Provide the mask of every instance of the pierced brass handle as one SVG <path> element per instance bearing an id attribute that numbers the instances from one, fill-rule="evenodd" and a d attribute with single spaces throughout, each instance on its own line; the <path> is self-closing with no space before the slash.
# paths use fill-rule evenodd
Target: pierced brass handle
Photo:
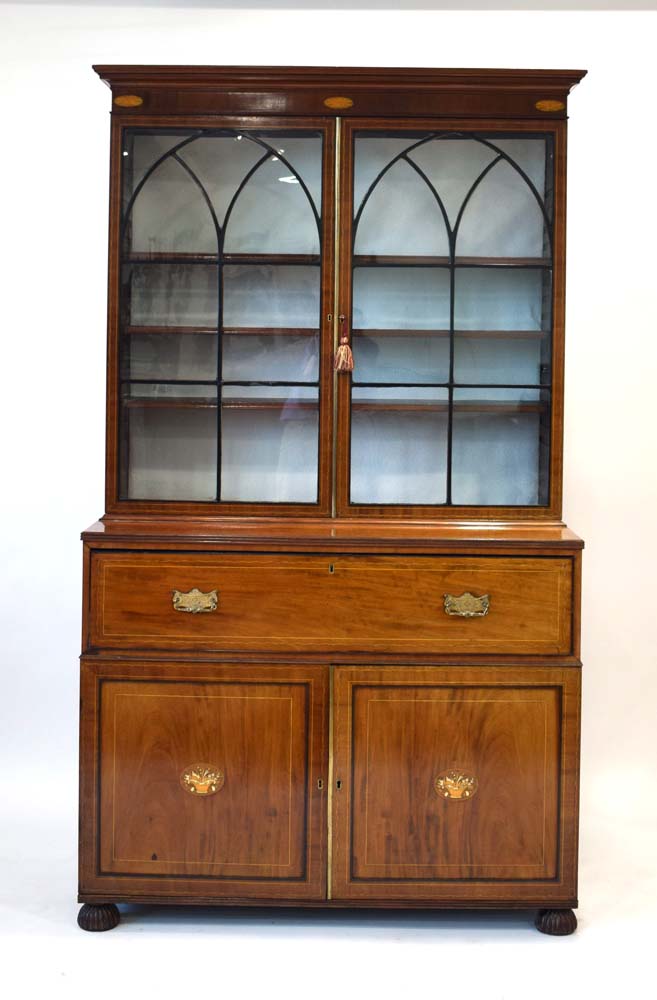
<path id="1" fill-rule="evenodd" d="M 198 613 L 215 611 L 218 605 L 218 595 L 216 589 L 204 594 L 198 588 L 194 588 L 188 592 L 173 591 L 172 603 L 175 610 L 194 614 Z"/>
<path id="2" fill-rule="evenodd" d="M 446 613 L 451 616 L 457 616 L 469 618 L 474 617 L 482 617 L 488 614 L 490 603 L 490 595 L 486 594 L 478 597 L 466 591 L 463 595 L 457 596 L 446 594 L 444 596 L 444 609 Z"/>
<path id="3" fill-rule="evenodd" d="M 476 793 L 478 786 L 478 780 L 475 776 L 463 771 L 452 769 L 434 778 L 434 788 L 437 794 L 443 798 L 463 801 L 472 798 Z"/>
<path id="4" fill-rule="evenodd" d="M 194 795 L 207 797 L 214 794 L 223 787 L 225 778 L 224 772 L 213 765 L 198 763 L 185 768 L 180 777 L 180 784 L 185 790 Z"/>

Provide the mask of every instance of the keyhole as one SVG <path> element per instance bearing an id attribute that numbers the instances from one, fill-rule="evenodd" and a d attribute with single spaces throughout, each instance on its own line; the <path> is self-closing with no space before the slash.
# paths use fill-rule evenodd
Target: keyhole
<path id="1" fill-rule="evenodd" d="M 339 778 L 336 782 L 336 786 L 337 790 L 341 790 L 342 786 L 342 782 Z"/>
<path id="2" fill-rule="evenodd" d="M 334 572 L 334 564 L 329 564 L 329 574 L 333 574 Z"/>

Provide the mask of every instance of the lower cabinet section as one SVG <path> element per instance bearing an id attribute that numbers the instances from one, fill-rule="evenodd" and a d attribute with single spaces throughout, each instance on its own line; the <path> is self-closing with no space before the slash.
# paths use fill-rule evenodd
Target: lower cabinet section
<path id="1" fill-rule="evenodd" d="M 333 667 L 332 705 L 329 696 L 331 668 L 324 664 L 285 665 L 118 661 L 87 657 L 82 668 L 81 899 L 104 904 L 122 900 L 277 901 L 338 905 L 416 905 L 573 904 L 576 896 L 577 784 L 579 677 L 578 668 L 438 667 Z"/>

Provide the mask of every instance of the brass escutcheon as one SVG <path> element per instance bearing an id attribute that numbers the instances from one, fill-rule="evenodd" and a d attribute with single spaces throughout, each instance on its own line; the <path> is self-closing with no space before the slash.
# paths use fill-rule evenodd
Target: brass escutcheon
<path id="1" fill-rule="evenodd" d="M 455 800 L 463 801 L 472 798 L 476 793 L 478 786 L 478 781 L 476 777 L 463 771 L 452 769 L 438 776 L 434 780 L 434 788 L 439 797 Z"/>
<path id="2" fill-rule="evenodd" d="M 223 787 L 225 778 L 224 772 L 212 765 L 200 763 L 188 766 L 180 775 L 180 784 L 185 790 L 194 795 L 207 797 L 213 795 Z"/>
<path id="3" fill-rule="evenodd" d="M 490 603 L 490 595 L 486 594 L 478 597 L 466 591 L 465 593 L 459 596 L 444 594 L 444 607 L 445 613 L 451 616 L 457 616 L 469 618 L 474 617 L 482 617 L 488 614 Z"/>
<path id="4" fill-rule="evenodd" d="M 198 588 L 194 588 L 188 592 L 173 591 L 172 601 L 174 610 L 195 614 L 199 613 L 215 611 L 218 605 L 218 595 L 216 589 L 204 594 Z"/>

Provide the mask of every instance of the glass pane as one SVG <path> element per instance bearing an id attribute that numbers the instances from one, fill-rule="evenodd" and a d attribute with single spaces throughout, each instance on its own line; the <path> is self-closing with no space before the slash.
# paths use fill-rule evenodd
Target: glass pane
<path id="1" fill-rule="evenodd" d="M 406 160 L 398 160 L 387 172 L 378 184 L 369 198 L 358 221 L 354 245 L 354 254 L 396 255 L 405 254 L 416 255 L 421 254 L 446 256 L 449 252 L 447 231 L 435 199 L 428 185 Z"/>
<path id="2" fill-rule="evenodd" d="M 179 334 L 158 332 L 149 334 L 140 333 L 128 335 L 125 352 L 126 358 L 126 368 L 123 373 L 125 377 L 142 379 L 147 378 L 182 380 L 188 379 L 199 380 L 215 380 L 217 371 L 217 339 L 215 334 Z"/>
<path id="3" fill-rule="evenodd" d="M 452 472 L 452 499 L 454 504 L 499 505 L 527 505 L 546 504 L 548 484 L 547 469 L 549 438 L 549 394 L 547 390 L 487 389 L 454 389 Z"/>
<path id="4" fill-rule="evenodd" d="M 380 329 L 423 330 L 449 330 L 450 316 L 450 283 L 448 268 L 398 267 L 358 267 L 354 269 L 353 288 L 353 328 L 364 331 Z"/>
<path id="5" fill-rule="evenodd" d="M 527 333 L 515 338 L 500 338 L 487 335 L 485 330 L 476 334 L 456 333 L 454 346 L 455 360 L 455 383 L 500 384 L 545 384 L 549 382 L 549 364 L 544 354 L 545 339 L 538 333 Z"/>
<path id="6" fill-rule="evenodd" d="M 456 268 L 455 277 L 455 329 L 460 330 L 520 330 L 539 331 L 543 328 L 544 268 L 469 268 Z"/>
<path id="7" fill-rule="evenodd" d="M 315 266 L 290 266 L 228 265 L 224 267 L 224 300 L 223 315 L 224 327 L 275 328 L 299 327 L 316 330 L 319 323 L 320 291 L 320 268 Z"/>
<path id="8" fill-rule="evenodd" d="M 216 387 L 141 385 L 129 387 L 129 395 L 124 396 L 123 407 L 125 433 L 122 493 L 128 499 L 173 500 L 215 500 L 217 484 L 217 408 Z"/>
<path id="9" fill-rule="evenodd" d="M 299 178 L 305 183 L 305 175 L 318 172 L 321 167 L 321 139 L 300 140 L 306 143 L 305 155 L 297 148 L 297 162 L 300 166 L 300 172 L 293 170 L 279 158 L 271 155 L 252 176 L 235 203 L 230 218 L 226 223 L 224 249 L 226 253 L 288 253 L 319 254 L 319 235 L 317 223 L 307 192 L 303 188 Z M 282 148 L 286 151 L 290 143 L 281 138 Z"/>
<path id="10" fill-rule="evenodd" d="M 448 408 L 448 394 L 446 390 L 400 386 L 393 389 L 354 388 L 352 392 L 351 435 L 351 502 L 358 504 L 440 504 L 446 501 L 446 471 Z"/>
<path id="11" fill-rule="evenodd" d="M 197 326 L 216 329 L 218 313 L 218 288 L 219 272 L 217 266 L 152 263 L 125 267 L 124 285 L 122 291 L 123 306 L 131 326 L 182 327 Z"/>
<path id="12" fill-rule="evenodd" d="M 135 200 L 130 222 L 130 248 L 133 252 L 151 254 L 171 252 L 183 252 L 217 254 L 218 244 L 217 233 L 210 210 L 201 192 L 178 159 L 169 157 L 155 169 Z"/>
<path id="13" fill-rule="evenodd" d="M 221 500 L 228 501 L 317 503 L 318 488 L 317 471 L 319 430 L 318 392 L 314 388 L 277 386 L 224 386 L 222 399 Z"/>
<path id="14" fill-rule="evenodd" d="M 352 342 L 355 367 L 353 384 L 368 382 L 393 382 L 398 384 L 430 382 L 443 383 L 448 381 L 450 348 L 448 334 L 423 337 L 412 335 L 397 336 L 383 333 L 373 337 L 361 331 L 354 331 Z"/>
<path id="15" fill-rule="evenodd" d="M 490 171 L 472 194 L 462 219 L 456 243 L 456 254 L 462 256 L 549 258 L 549 246 L 546 241 L 544 216 L 534 194 L 522 176 L 506 160 L 501 160 Z M 539 143 L 544 149 L 536 149 L 541 161 L 545 164 L 544 143 Z"/>
<path id="16" fill-rule="evenodd" d="M 316 382 L 319 376 L 319 337 L 309 331 L 310 335 L 292 336 L 223 335 L 223 380 L 255 380 Z"/>

